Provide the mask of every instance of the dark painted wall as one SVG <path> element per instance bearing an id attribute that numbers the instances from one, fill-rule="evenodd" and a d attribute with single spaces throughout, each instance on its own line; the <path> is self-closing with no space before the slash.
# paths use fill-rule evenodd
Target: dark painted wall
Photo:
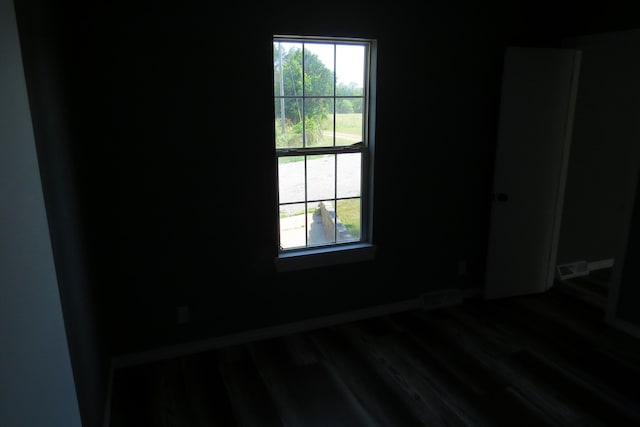
<path id="1" fill-rule="evenodd" d="M 631 2 L 614 2 L 606 7 L 582 5 L 574 9 L 574 22 L 561 32 L 567 39 L 567 44 L 582 47 L 589 69 L 587 77 L 598 79 L 590 84 L 582 105 L 583 118 L 574 141 L 580 145 L 573 163 L 576 174 L 584 179 L 574 176 L 571 184 L 572 211 L 577 216 L 579 208 L 587 212 L 586 217 L 580 218 L 561 235 L 560 245 L 564 245 L 563 261 L 573 261 L 590 256 L 598 257 L 615 256 L 614 279 L 620 279 L 616 306 L 610 316 L 640 326 L 640 291 L 637 265 L 640 258 L 640 187 L 637 183 L 640 161 L 638 149 L 638 128 L 637 119 L 640 103 L 637 80 L 633 78 L 633 70 L 638 69 L 638 33 L 640 22 Z M 601 196 L 586 193 L 586 189 L 595 187 Z M 600 187 L 604 183 L 608 184 L 610 191 Z M 598 212 L 601 203 L 607 206 Z M 571 179 L 572 163 L 568 173 Z M 578 253 L 586 255 L 576 259 Z M 590 163 L 595 166 L 589 171 Z"/>
<path id="2" fill-rule="evenodd" d="M 633 208 L 640 155 L 640 146 L 637 142 L 640 137 L 640 82 L 637 77 L 640 72 L 640 31 L 621 31 L 575 38 L 566 41 L 566 45 L 580 49 L 582 53 L 581 68 L 565 199 L 557 260 L 558 264 L 584 260 L 589 262 L 618 257 L 620 245 L 626 242 L 629 219 Z"/>
<path id="3" fill-rule="evenodd" d="M 406 10 L 343 10 L 337 17 L 327 11 L 310 19 L 308 11 L 288 10 L 285 17 L 271 12 L 239 12 L 221 15 L 215 10 L 187 4 L 178 9 L 117 10 L 101 29 L 96 55 L 101 62 L 97 79 L 107 89 L 99 103 L 108 108 L 99 136 L 107 139 L 102 156 L 112 167 L 112 184 L 103 190 L 104 210 L 97 213 L 110 232 L 106 239 L 112 252 L 102 269 L 109 278 L 115 351 L 124 352 L 295 321 L 418 297 L 422 292 L 452 286 L 479 286 L 482 276 L 502 52 L 497 29 L 483 10 L 441 10 L 425 18 Z M 272 35 L 279 33 L 322 34 L 378 38 L 379 46 L 375 211 L 374 240 L 380 250 L 374 262 L 282 274 L 273 269 L 278 226 L 272 214 L 276 201 L 275 168 L 272 139 Z M 189 305 L 193 322 L 185 327 L 176 325 L 176 306 Z M 457 262 L 467 258 L 470 271 L 465 279 L 457 276 Z"/>
<path id="4" fill-rule="evenodd" d="M 188 1 L 166 6 L 156 2 L 50 2 L 43 0 L 18 0 L 17 11 L 45 193 L 68 332 L 85 415 L 98 420 L 106 375 L 105 361 L 115 355 L 401 301 L 441 287 L 482 287 L 503 50 L 508 45 L 558 46 L 563 37 L 627 25 L 624 12 L 607 14 L 600 10 L 563 10 L 554 3 L 478 5 L 474 2 L 414 5 L 336 2 L 337 7 L 308 5 L 231 5 L 221 9 L 214 3 Z M 280 274 L 273 269 L 277 224 L 272 215 L 276 200 L 272 138 L 271 35 L 288 33 L 372 37 L 379 41 L 377 135 L 374 242 L 378 245 L 378 257 L 370 262 Z M 176 306 L 189 305 L 192 319 L 188 325 L 176 325 Z M 456 268 L 460 259 L 467 259 L 468 274 L 459 277 Z"/>
<path id="5" fill-rule="evenodd" d="M 477 7 L 473 2 L 415 10 L 402 4 L 360 7 L 341 2 L 337 15 L 329 8 L 219 9 L 201 2 L 185 2 L 168 7 L 152 2 L 56 5 L 54 14 L 42 12 L 30 2 L 20 9 L 32 99 L 43 101 L 37 118 L 49 173 L 49 202 L 53 211 L 67 212 L 59 206 L 77 206 L 77 222 L 59 219 L 58 236 L 77 236 L 90 280 L 84 289 L 77 278 L 60 292 L 95 303 L 86 312 L 69 305 L 74 324 L 95 317 L 104 322 L 108 356 L 411 299 L 427 291 L 453 286 L 478 287 L 482 285 L 503 48 L 510 44 L 554 45 L 559 39 L 552 29 L 562 20 L 539 9 Z M 378 39 L 377 146 L 374 241 L 379 249 L 375 261 L 278 275 L 273 268 L 278 225 L 272 214 L 276 200 L 272 136 L 271 35 L 281 33 L 371 37 Z M 191 323 L 177 326 L 176 307 L 190 306 Z M 43 41 L 30 41 L 43 25 L 57 34 Z M 467 259 L 467 276 L 458 276 L 458 260 Z"/>

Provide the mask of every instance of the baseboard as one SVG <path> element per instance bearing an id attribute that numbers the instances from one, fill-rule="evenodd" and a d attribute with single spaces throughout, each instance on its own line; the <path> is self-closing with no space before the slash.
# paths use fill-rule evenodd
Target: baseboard
<path id="1" fill-rule="evenodd" d="M 418 298 L 369 308 L 332 315 L 271 327 L 257 329 L 249 331 L 159 348 L 146 351 L 118 356 L 112 359 L 112 370 L 163 360 L 234 345 L 242 344 L 258 340 L 266 339 L 309 330 L 395 313 L 409 311 L 423 308 L 422 299 Z"/>
<path id="2" fill-rule="evenodd" d="M 421 295 L 422 307 L 427 310 L 441 308 L 459 304 L 462 303 L 462 294 L 460 290 L 461 289 L 454 288 L 448 289 L 425 293 Z"/>
<path id="3" fill-rule="evenodd" d="M 614 267 L 613 266 L 614 264 L 614 259 L 612 258 L 610 259 L 606 259 L 598 261 L 590 262 L 588 264 L 588 270 L 591 271 Z"/>
<path id="4" fill-rule="evenodd" d="M 229 346 L 301 332 L 381 316 L 415 310 L 436 308 L 438 306 L 446 306 L 462 302 L 463 299 L 476 297 L 482 293 L 478 287 L 468 289 L 451 289 L 422 294 L 419 298 L 343 313 L 270 327 L 257 329 L 245 332 L 170 346 L 114 357 L 111 362 L 108 383 L 107 397 L 105 405 L 104 427 L 111 427 L 111 407 L 114 376 L 118 369 L 179 357 Z"/>
<path id="5" fill-rule="evenodd" d="M 563 264 L 557 265 L 557 276 L 560 280 L 564 280 L 577 277 L 586 276 L 592 271 L 613 267 L 614 259 L 604 259 L 602 260 L 588 262 L 584 260 Z"/>
<path id="6" fill-rule="evenodd" d="M 263 328 L 170 346 L 118 356 L 112 359 L 111 368 L 112 372 L 118 369 L 187 355 L 229 346 L 247 343 L 258 340 L 272 338 L 285 335 L 374 317 L 420 309 L 429 309 L 459 303 L 464 299 L 476 297 L 481 294 L 481 290 L 476 288 L 459 289 L 455 288 L 422 294 L 419 298 L 342 313 L 269 327 Z M 440 302 L 436 305 L 433 298 Z"/>

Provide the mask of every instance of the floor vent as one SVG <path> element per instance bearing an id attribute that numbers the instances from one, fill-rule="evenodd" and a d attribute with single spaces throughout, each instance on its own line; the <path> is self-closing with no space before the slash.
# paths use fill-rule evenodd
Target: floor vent
<path id="1" fill-rule="evenodd" d="M 589 275 L 589 267 L 587 261 L 572 262 L 574 263 L 562 264 L 557 266 L 557 271 L 559 279 L 562 280 Z"/>

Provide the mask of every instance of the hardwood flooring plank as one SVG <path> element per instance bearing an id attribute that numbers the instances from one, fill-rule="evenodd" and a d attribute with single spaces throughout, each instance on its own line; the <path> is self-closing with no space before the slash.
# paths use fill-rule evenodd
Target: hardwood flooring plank
<path id="1" fill-rule="evenodd" d="M 555 379 L 559 382 L 553 386 L 558 389 L 562 384 L 564 389 L 569 389 L 566 394 L 573 399 L 580 397 L 581 401 L 575 404 L 584 408 L 585 412 L 603 413 L 608 415 L 600 416 L 601 421 L 614 417 L 640 425 L 640 400 L 634 397 L 634 393 L 622 393 L 610 387 L 597 372 L 607 372 L 612 364 L 620 363 L 615 360 L 608 360 L 605 366 L 597 371 L 583 369 L 581 360 L 589 359 L 592 352 L 598 352 L 602 349 L 591 347 L 582 347 L 569 354 L 558 345 L 549 345 L 548 336 L 555 333 L 549 328 L 545 328 L 543 336 L 531 333 L 526 329 L 513 324 L 510 318 L 494 310 L 487 310 L 486 305 L 483 309 L 467 306 L 466 309 L 452 309 L 450 313 L 477 333 L 497 345 L 501 342 L 518 342 L 517 346 L 509 346 L 518 361 L 527 360 L 534 361 L 537 367 L 546 366 L 546 370 L 554 372 L 545 377 L 549 380 Z M 491 335 L 485 332 L 493 329 Z M 468 311 L 476 310 L 475 315 Z M 609 355 L 609 359 L 615 356 Z"/>
<path id="2" fill-rule="evenodd" d="M 148 372 L 149 370 L 147 366 L 140 367 L 136 366 L 119 369 L 114 372 L 111 414 L 111 426 L 116 427 L 143 427 L 149 425 L 150 404 L 147 390 Z"/>
<path id="3" fill-rule="evenodd" d="M 294 364 L 299 366 L 315 364 L 321 361 L 321 356 L 310 340 L 308 334 L 302 333 L 297 333 L 282 337 L 290 357 Z"/>
<path id="4" fill-rule="evenodd" d="M 523 372 L 517 370 L 508 356 L 501 352 L 489 343 L 478 338 L 475 334 L 456 322 L 451 318 L 441 319 L 429 318 L 422 316 L 422 326 L 449 338 L 458 349 L 469 357 L 469 361 L 475 365 L 477 369 L 483 370 L 496 376 L 503 384 L 517 390 L 523 396 L 534 406 L 538 408 L 549 418 L 549 422 L 565 426 L 583 426 L 581 414 L 573 410 L 554 390 L 546 388 L 534 378 L 526 376 Z"/>
<path id="5" fill-rule="evenodd" d="M 230 348 L 220 350 L 219 368 L 227 390 L 237 425 L 241 427 L 285 427 L 284 423 L 280 417 L 277 408 L 252 360 L 248 349 L 243 346 L 235 346 Z"/>
<path id="6" fill-rule="evenodd" d="M 389 336 L 381 335 L 377 336 L 366 328 L 372 321 L 361 324 L 349 324 L 338 328 L 354 345 L 359 350 L 361 355 L 378 375 L 382 377 L 390 389 L 407 401 L 407 406 L 413 408 L 415 414 L 424 425 L 469 426 L 489 425 L 483 419 L 478 417 L 479 413 L 469 413 L 465 405 L 456 405 L 452 395 L 444 390 L 442 386 L 435 381 L 436 377 L 429 375 L 419 375 L 421 371 L 396 352 L 397 347 Z"/>
<path id="7" fill-rule="evenodd" d="M 638 402 L 633 402 L 616 395 L 612 395 L 592 384 L 573 374 L 568 370 L 556 365 L 538 354 L 527 352 L 522 352 L 515 355 L 515 359 L 526 371 L 536 375 L 540 379 L 575 403 L 575 407 L 582 411 L 585 417 L 584 425 L 598 424 L 604 426 L 613 425 L 621 427 L 631 427 L 640 425 L 640 414 L 638 410 Z"/>
<path id="8" fill-rule="evenodd" d="M 446 375 L 452 377 L 470 393 L 476 396 L 481 396 L 502 386 L 493 375 L 475 369 L 468 362 L 467 356 L 437 334 L 433 334 L 421 327 L 415 317 L 416 313 L 402 313 L 386 317 L 385 321 L 400 334 L 401 334 L 416 347 L 426 354 L 431 365 L 435 366 Z"/>
<path id="9" fill-rule="evenodd" d="M 559 291 L 568 295 L 573 298 L 578 299 L 582 302 L 598 308 L 600 310 L 605 310 L 607 306 L 607 296 L 599 293 L 595 293 L 574 282 L 568 280 L 566 281 L 555 285 Z"/>
<path id="10" fill-rule="evenodd" d="M 454 375 L 453 375 L 429 354 L 423 351 L 410 336 L 395 331 L 395 329 L 390 329 L 389 333 L 378 338 L 385 344 L 385 349 L 408 364 L 407 375 L 412 375 L 426 382 L 435 392 L 435 396 L 459 415 L 467 425 L 496 427 L 496 420 L 491 411 L 479 404 L 478 395 L 471 390 Z M 389 324 L 386 319 L 372 319 L 376 324 L 385 323 L 389 329 Z"/>
<path id="11" fill-rule="evenodd" d="M 233 427 L 237 425 L 235 421 L 233 411 L 223 379 L 219 371 L 219 362 L 217 352 L 210 351 L 183 358 L 183 366 L 185 381 L 188 385 L 189 397 L 197 427 Z"/>
<path id="12" fill-rule="evenodd" d="M 510 411 L 510 419 L 513 425 L 519 425 L 525 424 L 530 427 L 538 426 L 541 427 L 562 427 L 569 426 L 580 427 L 572 423 L 568 424 L 548 416 L 548 411 L 526 396 L 518 389 L 509 385 L 504 388 L 504 394 L 495 397 L 504 397 L 504 403 L 509 402 L 509 405 L 513 405 L 513 409 L 505 404 L 504 410 Z"/>
<path id="13" fill-rule="evenodd" d="M 321 362 L 299 365 L 294 362 L 283 339 L 275 339 L 257 343 L 251 346 L 251 350 L 254 361 L 263 379 L 268 386 L 284 422 L 287 427 L 323 427 L 328 426 L 343 427 L 366 427 L 371 424 L 369 418 L 364 416 L 364 412 L 357 401 L 349 396 L 348 389 L 337 383 L 325 364 Z"/>
<path id="14" fill-rule="evenodd" d="M 404 334 L 406 334 L 417 347 L 422 348 L 429 354 L 433 354 L 433 359 L 438 361 L 439 369 L 454 378 L 461 384 L 463 390 L 467 390 L 467 394 L 471 394 L 470 400 L 491 422 L 495 426 L 511 427 L 516 425 L 521 427 L 562 426 L 559 422 L 549 418 L 539 407 L 523 398 L 521 394 L 490 370 L 481 369 L 466 352 L 462 351 L 453 344 L 455 340 L 440 336 L 421 326 L 421 316 L 425 315 L 430 318 L 445 319 L 448 309 L 442 311 L 405 313 L 392 316 L 388 320 Z M 475 387 L 468 387 L 476 382 L 482 385 Z"/>
<path id="15" fill-rule="evenodd" d="M 187 398 L 187 393 L 181 367 L 181 360 L 178 358 L 152 364 L 151 369 L 151 373 L 147 381 L 148 387 L 148 391 L 152 405 L 149 406 L 150 411 L 151 425 L 159 427 L 188 427 L 195 426 L 195 421 L 191 412 Z"/>
<path id="16" fill-rule="evenodd" d="M 422 425 L 418 419 L 413 415 L 410 408 L 389 390 L 382 380 L 373 374 L 366 366 L 364 362 L 349 344 L 332 328 L 327 328 L 310 333 L 312 340 L 336 375 L 342 380 L 368 414 L 372 422 L 371 427 L 381 426 L 388 427 L 416 427 Z"/>
<path id="17" fill-rule="evenodd" d="M 540 342 L 546 342 L 547 347 L 571 361 L 575 368 L 590 373 L 604 385 L 634 399 L 640 399 L 640 391 L 635 385 L 640 379 L 640 371 L 636 355 L 634 347 L 636 343 L 628 343 L 628 337 L 617 341 L 613 329 L 611 336 L 606 336 L 602 329 L 583 319 L 578 320 L 576 316 L 571 316 L 566 313 L 572 311 L 570 306 L 564 307 L 564 314 L 551 303 L 545 307 L 536 298 L 512 304 L 502 304 L 494 307 L 501 317 L 509 319 Z"/>
<path id="18" fill-rule="evenodd" d="M 582 342 L 586 345 L 601 348 L 606 348 L 618 354 L 635 365 L 640 367 L 640 340 L 610 326 L 604 322 L 604 312 L 589 307 L 585 304 L 562 295 L 556 291 L 550 291 L 542 295 L 536 295 L 526 298 L 521 298 L 514 300 L 511 309 L 523 309 L 532 316 L 548 323 L 552 323 L 557 327 L 561 327 L 568 336 L 573 338 L 574 342 Z"/>
<path id="19" fill-rule="evenodd" d="M 284 336 L 116 370 L 113 379 L 110 427 L 503 427 L 639 427 L 640 421 L 640 340 L 606 325 L 602 310 L 555 288 L 542 294 L 492 300 L 470 299 L 456 306 L 392 314 Z"/>
<path id="20" fill-rule="evenodd" d="M 460 307 L 449 311 L 451 315 L 486 340 L 502 347 L 506 354 L 510 354 L 510 358 L 516 362 L 523 372 L 538 379 L 542 379 L 550 388 L 561 393 L 568 405 L 577 413 L 584 413 L 588 420 L 584 424 L 602 424 L 608 419 L 628 420 L 619 425 L 628 425 L 629 421 L 634 419 L 633 414 L 626 414 L 629 404 L 625 404 L 626 397 L 608 389 L 587 372 L 575 370 L 574 363 L 557 354 L 553 348 L 539 342 L 532 342 L 525 332 L 518 330 L 507 331 L 508 325 L 493 322 L 484 315 L 474 315 L 467 312 L 469 308 Z M 518 345 L 504 344 L 518 341 Z"/>

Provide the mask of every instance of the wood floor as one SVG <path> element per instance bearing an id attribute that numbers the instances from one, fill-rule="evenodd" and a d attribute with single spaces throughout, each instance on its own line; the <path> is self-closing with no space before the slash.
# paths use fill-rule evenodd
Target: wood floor
<path id="1" fill-rule="evenodd" d="M 514 426 L 603 427 L 640 426 L 640 342 L 603 324 L 603 311 L 556 287 L 545 294 L 490 301 L 467 300 L 459 306 L 391 315 L 123 369 L 115 373 L 111 427 L 299 426 L 304 427 Z"/>

